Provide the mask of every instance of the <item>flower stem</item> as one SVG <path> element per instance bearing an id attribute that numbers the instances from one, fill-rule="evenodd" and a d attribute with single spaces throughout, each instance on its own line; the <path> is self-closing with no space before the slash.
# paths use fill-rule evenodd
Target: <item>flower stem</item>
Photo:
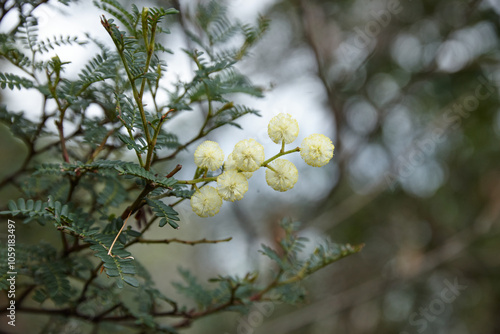
<path id="1" fill-rule="evenodd" d="M 296 147 L 296 148 L 291 150 L 285 151 L 281 151 L 274 156 L 265 161 L 260 165 L 263 167 L 268 167 L 268 164 L 278 158 L 284 155 L 290 154 L 295 152 L 299 152 L 300 151 L 300 147 Z"/>
<path id="2" fill-rule="evenodd" d="M 194 184 L 202 182 L 208 182 L 215 181 L 217 180 L 217 176 L 213 177 L 204 177 L 191 180 L 178 180 L 177 183 L 182 184 Z"/>

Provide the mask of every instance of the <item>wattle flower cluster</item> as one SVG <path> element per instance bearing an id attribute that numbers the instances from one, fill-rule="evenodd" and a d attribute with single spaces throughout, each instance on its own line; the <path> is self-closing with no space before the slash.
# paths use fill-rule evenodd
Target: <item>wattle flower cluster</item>
<path id="1" fill-rule="evenodd" d="M 320 167 L 326 165 L 333 156 L 334 146 L 329 138 L 320 134 L 314 134 L 305 138 L 300 146 L 292 150 L 285 151 L 285 144 L 290 144 L 297 138 L 299 131 L 298 123 L 291 115 L 281 113 L 270 120 L 268 127 L 268 133 L 273 142 L 281 145 L 281 151 L 269 159 L 265 160 L 264 147 L 254 139 L 243 140 L 237 143 L 224 163 L 224 154 L 218 143 L 211 141 L 206 141 L 199 145 L 194 154 L 195 163 L 198 167 L 197 172 L 205 172 L 204 177 L 190 181 L 183 181 L 183 183 L 191 184 L 197 189 L 191 198 L 191 205 L 194 212 L 201 217 L 213 216 L 218 213 L 224 200 L 233 202 L 241 199 L 248 190 L 248 180 L 258 168 L 266 168 L 266 183 L 275 190 L 282 192 L 292 189 L 298 180 L 298 171 L 293 163 L 280 157 L 299 151 L 302 158 L 309 166 Z M 207 185 L 198 188 L 195 183 L 217 181 L 217 188 Z M 223 172 L 216 177 L 206 177 L 207 171 L 215 171 L 222 168 Z"/>
<path id="2" fill-rule="evenodd" d="M 309 136 L 303 140 L 300 148 L 300 152 L 301 156 L 305 162 L 309 165 L 316 167 L 321 167 L 327 164 L 333 156 L 334 146 L 329 138 L 321 134 L 314 134 Z"/>

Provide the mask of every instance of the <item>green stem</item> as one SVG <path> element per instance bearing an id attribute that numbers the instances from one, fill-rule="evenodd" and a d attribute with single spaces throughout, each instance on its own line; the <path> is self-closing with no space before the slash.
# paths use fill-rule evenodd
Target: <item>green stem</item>
<path id="1" fill-rule="evenodd" d="M 280 151 L 279 153 L 265 161 L 260 165 L 263 167 L 269 167 L 268 164 L 278 158 L 285 155 L 300 151 L 300 147 L 298 147 L 296 148 L 291 150 L 285 151 Z"/>
<path id="2" fill-rule="evenodd" d="M 147 24 L 147 8 L 143 8 L 143 21 L 142 26 L 143 24 L 144 37 L 143 35 L 145 45 L 147 50 L 147 55 L 145 67 L 145 74 L 148 71 L 150 64 L 151 59 L 154 53 L 155 36 L 156 30 L 156 26 L 157 26 L 156 22 L 152 25 L 151 32 L 151 36 L 148 42 L 147 29 L 148 25 Z M 147 79 L 143 77 L 140 90 L 139 95 L 141 99 L 142 99 L 147 81 Z"/>
<path id="3" fill-rule="evenodd" d="M 208 104 L 208 112 L 203 125 L 200 130 L 198 137 L 201 137 L 205 135 L 204 130 L 213 114 L 213 110 L 212 103 L 209 93 L 209 89 L 208 86 L 204 80 L 203 84 L 205 88 Z M 194 60 L 198 68 L 198 70 L 202 70 L 202 66 L 197 57 L 195 55 Z"/>
<path id="4" fill-rule="evenodd" d="M 279 281 L 284 270 L 280 269 L 277 275 L 274 280 L 267 285 L 267 287 L 266 287 L 254 295 L 250 297 L 250 300 L 253 301 L 260 301 L 263 296 L 268 292 L 279 285 Z"/>
<path id="5" fill-rule="evenodd" d="M 153 150 L 151 137 L 149 132 L 148 123 L 146 118 L 146 114 L 142 102 L 142 96 L 144 89 L 146 79 L 144 77 L 141 86 L 141 92 L 138 91 L 135 83 L 135 79 L 127 65 L 127 61 L 124 54 L 124 50 L 123 46 L 119 45 L 115 38 L 114 38 L 108 22 L 104 20 L 103 24 L 106 29 L 111 36 L 114 43 L 116 47 L 122 63 L 123 63 L 126 74 L 128 79 L 131 84 L 134 99 L 139 109 L 142 123 L 145 134 L 146 140 L 148 144 L 148 154 L 149 164 L 147 160 L 145 165 L 140 164 L 148 171 L 150 167 L 150 162 Z M 148 46 L 148 53 L 146 63 L 145 72 L 149 67 L 149 66 L 153 50 Z M 147 23 L 146 26 L 142 29 L 147 29 Z M 147 45 L 147 37 L 145 42 Z"/>
<path id="6" fill-rule="evenodd" d="M 139 163 L 142 166 L 144 166 L 144 163 L 140 152 L 136 150 L 135 150 Z M 131 130 L 127 127 L 124 128 L 126 128 L 130 138 L 134 141 L 135 141 L 134 135 L 133 134 Z"/>
<path id="7" fill-rule="evenodd" d="M 186 198 L 182 198 L 172 204 L 169 206 L 174 207 L 184 201 Z"/>
<path id="8" fill-rule="evenodd" d="M 166 117 L 162 117 L 159 122 L 156 128 L 155 129 L 151 143 L 148 145 L 148 149 L 146 161 L 146 170 L 150 170 L 149 169 L 152 163 L 152 159 L 154 150 L 154 148 L 156 145 L 157 139 L 159 134 L 161 130 L 162 123 L 164 122 L 165 118 Z"/>
<path id="9" fill-rule="evenodd" d="M 277 170 L 271 166 L 269 165 L 268 165 L 264 168 L 267 168 L 271 170 L 277 174 L 279 174 Z"/>
<path id="10" fill-rule="evenodd" d="M 144 40 L 147 50 L 147 55 L 145 67 L 146 74 L 149 68 L 151 60 L 154 53 L 155 40 L 155 36 L 156 32 L 157 22 L 155 21 L 152 26 L 150 39 L 148 42 L 147 33 L 144 33 Z M 147 156 L 146 158 L 145 169 L 149 170 L 151 166 L 154 149 L 156 145 L 157 138 L 161 129 L 162 121 L 163 123 L 164 118 L 161 119 L 155 130 L 152 140 L 147 138 L 148 146 Z M 147 21 L 147 7 L 143 11 L 142 23 L 143 27 L 143 31 L 147 31 L 148 26 Z M 144 78 L 142 80 L 139 96 L 140 101 L 142 101 L 143 96 L 147 80 L 148 79 Z"/>
<path id="11" fill-rule="evenodd" d="M 60 74 L 58 70 L 54 70 L 56 77 L 54 82 L 52 82 L 52 73 L 46 72 L 48 80 L 48 86 L 49 90 L 57 105 L 59 112 L 60 110 L 60 115 L 59 119 L 55 123 L 57 127 L 60 139 L 61 147 L 63 158 L 65 162 L 69 163 L 69 157 L 66 146 L 64 135 L 63 123 L 64 121 L 65 113 L 69 104 L 65 106 L 61 104 L 61 102 L 58 97 L 57 90 L 58 83 L 60 82 Z"/>
<path id="12" fill-rule="evenodd" d="M 121 108 L 119 102 L 117 107 L 119 115 L 117 117 L 126 129 L 129 135 L 129 139 L 130 137 L 132 141 L 136 141 L 135 140 L 134 136 L 131 130 L 126 124 L 122 117 L 121 116 Z M 144 165 L 140 152 L 136 150 L 134 150 L 141 166 L 145 166 Z"/>
<path id="13" fill-rule="evenodd" d="M 195 178 L 192 180 L 178 180 L 177 183 L 182 184 L 187 184 L 196 185 L 197 183 L 204 182 L 208 182 L 215 181 L 217 180 L 217 176 L 211 177 L 200 177 L 202 178 L 196 177 L 200 174 L 198 173 L 197 173 L 199 169 L 198 168 L 195 174 Z M 274 156 L 265 161 L 261 164 L 261 167 L 265 167 L 270 169 L 275 172 L 277 171 L 270 166 L 269 167 L 269 163 L 282 156 L 296 152 L 297 152 L 301 151 L 299 147 L 296 148 L 291 150 L 285 151 L 281 151 Z"/>
<path id="14" fill-rule="evenodd" d="M 178 180 L 177 183 L 182 184 L 194 184 L 202 182 L 208 182 L 215 181 L 217 180 L 217 176 L 213 177 L 204 177 L 191 180 Z"/>

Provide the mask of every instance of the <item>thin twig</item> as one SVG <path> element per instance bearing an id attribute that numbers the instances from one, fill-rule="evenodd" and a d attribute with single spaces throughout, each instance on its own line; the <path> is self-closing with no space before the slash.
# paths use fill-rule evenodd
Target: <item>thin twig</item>
<path id="1" fill-rule="evenodd" d="M 112 250 L 118 238 L 122 232 L 132 212 L 133 211 L 130 211 L 121 228 L 115 238 L 110 247 L 108 251 L 108 255 L 113 257 L 112 252 Z"/>
<path id="2" fill-rule="evenodd" d="M 209 240 L 205 238 L 197 240 L 191 241 L 185 240 L 181 240 L 176 238 L 168 239 L 148 239 L 138 238 L 135 240 L 133 240 L 137 243 L 152 244 L 162 244 L 179 243 L 193 246 L 197 244 L 215 244 L 223 242 L 228 242 L 232 240 L 232 237 L 227 237 L 229 238 L 213 240 Z"/>
<path id="3" fill-rule="evenodd" d="M 177 164 L 175 168 L 169 173 L 165 176 L 168 178 L 171 178 L 172 177 L 178 172 L 182 169 L 182 165 L 178 164 Z"/>
<path id="4" fill-rule="evenodd" d="M 103 139 L 100 144 L 92 153 L 87 163 L 88 164 L 94 161 L 97 156 L 105 147 L 107 141 L 109 137 L 113 134 L 116 129 L 111 129 L 111 130 L 107 132 L 107 133 Z"/>

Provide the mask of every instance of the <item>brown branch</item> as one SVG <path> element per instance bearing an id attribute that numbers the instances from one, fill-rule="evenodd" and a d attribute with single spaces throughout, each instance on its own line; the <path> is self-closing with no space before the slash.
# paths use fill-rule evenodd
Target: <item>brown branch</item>
<path id="1" fill-rule="evenodd" d="M 16 301 L 16 304 L 19 306 L 29 295 L 36 287 L 36 285 L 31 285 L 26 288 Z"/>
<path id="2" fill-rule="evenodd" d="M 131 205 L 125 209 L 121 216 L 122 220 L 125 220 L 128 216 L 132 214 L 140 208 L 144 203 L 144 199 L 147 195 L 150 192 L 155 188 L 151 185 L 147 185 L 132 204 L 133 205 Z"/>
<path id="3" fill-rule="evenodd" d="M 159 240 L 152 239 L 148 239 L 138 238 L 133 241 L 127 245 L 130 245 L 134 243 L 153 244 L 162 244 L 179 243 L 193 246 L 197 244 L 214 244 L 224 242 L 228 242 L 232 240 L 232 237 L 227 237 L 229 238 L 214 240 L 209 240 L 205 238 L 197 240 L 192 241 L 182 240 L 176 238 L 168 239 L 157 239 Z"/>
<path id="4" fill-rule="evenodd" d="M 83 288 L 81 293 L 80 296 L 75 304 L 79 305 L 80 304 L 86 299 L 86 296 L 85 295 L 93 280 L 96 278 L 99 271 L 99 270 L 104 263 L 101 261 L 97 267 L 93 270 L 91 272 L 90 276 L 86 281 Z"/>
<path id="5" fill-rule="evenodd" d="M 18 310 L 16 311 L 31 313 L 41 314 L 58 315 L 65 315 L 69 316 L 71 315 L 76 316 L 78 317 L 77 313 L 73 313 L 70 308 L 60 309 L 46 309 L 30 307 L 20 307 L 16 309 Z"/>
<path id="6" fill-rule="evenodd" d="M 65 236 L 65 231 L 64 233 L 61 229 L 60 232 L 60 234 L 63 247 L 63 254 L 66 255 L 68 254 L 68 249 L 69 249 L 67 240 Z"/>
<path id="7" fill-rule="evenodd" d="M 60 141 L 55 141 L 55 142 L 48 144 L 45 146 L 39 149 L 34 152 L 36 154 L 42 153 L 56 146 L 59 142 Z M 82 124 L 80 124 L 79 128 L 74 132 L 70 135 L 64 138 L 65 140 L 66 142 L 77 135 L 82 133 Z"/>
<path id="8" fill-rule="evenodd" d="M 173 317 L 184 317 L 184 319 L 178 323 L 173 325 L 174 328 L 184 328 L 189 326 L 195 320 L 199 318 L 213 314 L 226 309 L 229 307 L 236 305 L 240 305 L 242 302 L 235 297 L 237 289 L 241 286 L 236 285 L 231 287 L 231 295 L 228 301 L 220 305 L 201 311 L 189 310 L 191 311 L 181 311 L 179 312 L 175 306 L 173 310 L 161 312 L 152 312 L 150 316 L 157 317 L 164 317 L 168 316 Z M 127 315 L 104 317 L 98 319 L 102 321 L 117 322 L 137 319 L 132 315 L 127 313 Z"/>
<path id="9" fill-rule="evenodd" d="M 65 142 L 63 126 L 62 120 L 54 122 L 56 124 L 58 131 L 60 140 L 62 153 L 63 154 L 63 158 L 66 163 L 69 163 L 69 157 L 66 146 L 66 142 Z"/>
<path id="10" fill-rule="evenodd" d="M 88 163 L 90 163 L 94 161 L 97 156 L 105 147 L 107 141 L 109 137 L 113 134 L 116 129 L 111 129 L 105 136 L 99 146 L 91 153 L 90 157 L 87 162 Z"/>
<path id="11" fill-rule="evenodd" d="M 185 319 L 177 324 L 173 325 L 174 328 L 184 328 L 190 326 L 193 321 L 199 318 L 216 313 L 217 312 L 222 311 L 229 307 L 242 304 L 242 302 L 235 298 L 236 292 L 240 285 L 238 284 L 231 287 L 231 294 L 230 298 L 227 302 L 213 308 L 205 310 L 206 311 L 192 312 L 188 313 Z"/>
<path id="12" fill-rule="evenodd" d="M 177 165 L 171 172 L 166 175 L 167 178 L 171 178 L 172 177 L 178 172 L 182 169 L 182 165 L 178 164 Z"/>

